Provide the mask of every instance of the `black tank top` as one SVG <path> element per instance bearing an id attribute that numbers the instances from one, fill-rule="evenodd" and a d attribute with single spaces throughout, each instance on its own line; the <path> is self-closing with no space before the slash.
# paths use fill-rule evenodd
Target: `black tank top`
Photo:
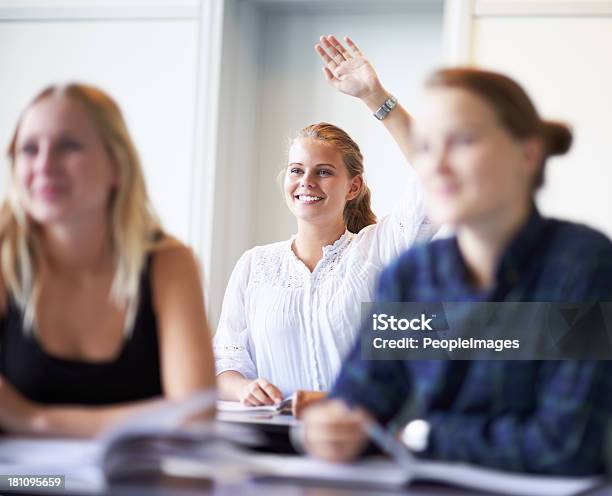
<path id="1" fill-rule="evenodd" d="M 103 362 L 86 362 L 60 358 L 50 355 L 43 350 L 33 333 L 23 333 L 23 312 L 9 296 L 5 316 L 0 322 L 0 373 L 23 395 L 33 401 L 48 404 L 71 404 L 94 405 L 120 403 L 150 398 L 162 395 L 158 345 L 157 322 L 152 303 L 150 276 L 151 254 L 149 256 L 140 281 L 140 300 L 131 335 L 125 342 L 118 356 L 114 360 Z"/>

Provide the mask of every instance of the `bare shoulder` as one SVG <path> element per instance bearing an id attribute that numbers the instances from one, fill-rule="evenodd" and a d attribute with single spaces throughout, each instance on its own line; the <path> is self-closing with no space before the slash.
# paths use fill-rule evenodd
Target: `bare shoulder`
<path id="1" fill-rule="evenodd" d="M 171 294 L 177 295 L 195 294 L 200 295 L 202 291 L 200 268 L 196 257 L 191 248 L 175 238 L 166 236 L 154 250 L 151 264 L 151 279 L 154 298 L 159 304 L 164 303 Z"/>
<path id="2" fill-rule="evenodd" d="M 153 251 L 152 266 L 153 276 L 160 275 L 164 275 L 181 274 L 185 271 L 199 273 L 198 261 L 192 249 L 174 237 L 166 236 Z"/>

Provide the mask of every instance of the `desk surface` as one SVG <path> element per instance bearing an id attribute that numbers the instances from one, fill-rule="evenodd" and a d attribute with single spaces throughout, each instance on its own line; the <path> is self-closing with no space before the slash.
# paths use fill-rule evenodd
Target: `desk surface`
<path id="1" fill-rule="evenodd" d="M 419 496 L 464 496 L 490 494 L 471 490 L 451 488 L 435 484 L 418 483 L 400 491 L 389 491 L 367 488 L 350 483 L 351 487 L 334 485 L 334 482 L 300 482 L 292 480 L 284 480 L 270 481 L 266 480 L 252 481 L 242 479 L 231 483 L 225 478 L 222 483 L 213 483 L 207 480 L 179 478 L 149 474 L 136 476 L 132 474 L 129 478 L 115 481 L 104 491 L 95 494 L 115 494 L 129 496 L 141 496 L 163 494 L 190 495 L 232 495 L 239 494 L 243 496 L 285 495 L 292 496 L 345 496 L 352 494 L 359 496 L 382 494 L 395 494 Z M 78 457 L 68 458 L 59 465 L 54 466 L 53 473 L 67 473 L 75 467 L 67 466 L 73 464 L 78 468 L 84 455 L 84 446 L 78 445 Z M 612 483 L 580 495 L 582 496 L 612 496 Z M 23 442 L 22 438 L 0 437 L 0 441 L 6 451 L 12 441 Z M 45 450 L 38 449 L 37 453 L 39 461 L 48 459 L 48 455 L 41 457 Z M 29 490 L 27 494 L 53 494 L 45 491 L 36 492 Z M 87 494 L 86 491 L 66 493 L 67 494 Z M 32 462 L 31 455 L 27 455 L 28 464 Z M 0 463 L 0 473 L 8 474 L 3 471 Z M 2 494 L 10 494 L 5 490 L 1 490 Z M 2 455 L 10 455 L 5 451 Z M 48 474 L 48 471 L 38 472 Z M 57 459 L 55 454 L 52 458 Z"/>
<path id="2" fill-rule="evenodd" d="M 492 496 L 489 492 L 480 492 L 422 483 L 415 484 L 401 491 L 391 491 L 327 486 L 315 484 L 307 484 L 295 482 L 247 482 L 232 484 L 215 484 L 198 481 L 190 482 L 180 481 L 153 481 L 149 480 L 144 484 L 135 483 L 116 485 L 111 486 L 103 496 L 111 495 L 126 496 L 140 496 L 168 494 L 179 496 L 193 496 L 197 495 L 206 496 L 234 496 L 238 494 L 242 496 L 369 496 L 383 495 L 390 496 Z M 579 495 L 581 496 L 610 496 L 612 492 L 612 484 L 609 484 Z"/>

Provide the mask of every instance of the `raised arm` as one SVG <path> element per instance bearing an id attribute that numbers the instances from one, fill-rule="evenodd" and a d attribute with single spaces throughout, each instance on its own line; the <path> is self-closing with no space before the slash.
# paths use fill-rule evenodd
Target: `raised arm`
<path id="1" fill-rule="evenodd" d="M 358 47 L 347 35 L 344 39 L 348 47 L 347 49 L 335 36 L 321 36 L 320 42 L 315 45 L 315 49 L 324 64 L 323 70 L 328 83 L 339 91 L 360 99 L 369 109 L 372 113 L 376 112 L 391 95 L 383 86 L 373 66 Z M 412 162 L 413 151 L 410 137 L 413 123 L 413 119 L 406 109 L 398 101 L 395 107 L 382 122 L 393 138 L 408 161 Z"/>
<path id="2" fill-rule="evenodd" d="M 178 244 L 163 249 L 154 256 L 152 276 L 153 303 L 157 317 L 163 392 L 166 399 L 178 400 L 198 391 L 215 387 L 214 362 L 209 329 L 206 318 L 202 291 L 197 264 L 190 250 Z M 0 429 L 21 434 L 48 436 L 73 436 L 86 437 L 95 435 L 109 426 L 137 413 L 157 405 L 164 398 L 158 398 L 114 405 L 92 407 L 55 405 L 44 405 L 32 402 L 25 398 L 0 375 Z"/>

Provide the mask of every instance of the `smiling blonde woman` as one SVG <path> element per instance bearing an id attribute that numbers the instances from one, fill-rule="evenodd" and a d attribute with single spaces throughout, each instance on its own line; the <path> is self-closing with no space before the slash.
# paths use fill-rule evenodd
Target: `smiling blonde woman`
<path id="1" fill-rule="evenodd" d="M 288 156 L 288 164 L 283 175 L 283 187 L 286 203 L 296 218 L 298 232 L 288 240 L 254 248 L 246 252 L 237 263 L 226 290 L 220 322 L 214 341 L 220 397 L 251 405 L 272 404 L 297 390 L 328 391 L 356 337 L 362 302 L 371 301 L 377 273 L 388 263 L 413 244 L 430 238 L 433 230 L 423 212 L 421 195 L 417 184 L 400 200 L 400 208 L 378 222 L 370 208 L 370 192 L 363 179 L 363 157 L 357 144 L 340 128 L 328 123 L 308 125 L 293 139 Z"/>

